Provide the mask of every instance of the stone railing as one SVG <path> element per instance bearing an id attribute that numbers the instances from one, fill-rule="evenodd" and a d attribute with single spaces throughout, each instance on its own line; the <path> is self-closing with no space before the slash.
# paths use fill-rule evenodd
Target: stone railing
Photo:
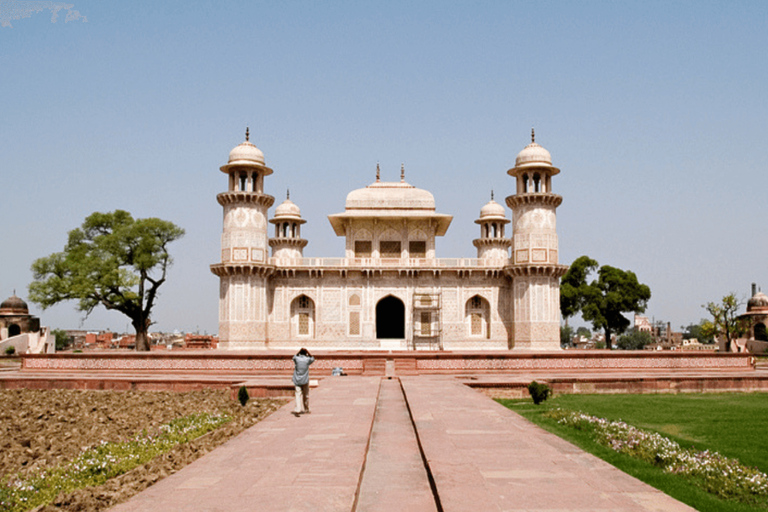
<path id="1" fill-rule="evenodd" d="M 324 268 L 328 269 L 339 268 L 355 269 L 360 268 L 434 269 L 500 269 L 508 265 L 508 260 L 485 260 L 477 258 L 289 258 L 270 258 L 270 263 L 276 267 L 301 268 Z"/>

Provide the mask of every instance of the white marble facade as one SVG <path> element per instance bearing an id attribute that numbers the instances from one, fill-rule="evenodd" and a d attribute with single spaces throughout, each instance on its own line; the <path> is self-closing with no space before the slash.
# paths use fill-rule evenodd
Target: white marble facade
<path id="1" fill-rule="evenodd" d="M 303 250 L 308 241 L 300 237 L 304 221 L 298 207 L 288 197 L 269 219 L 267 215 L 275 199 L 264 192 L 264 178 L 274 172 L 266 166 L 263 153 L 247 140 L 233 149 L 221 171 L 228 175 L 229 190 L 216 196 L 224 211 L 221 260 L 210 268 L 220 278 L 219 347 L 232 349 L 325 348 L 329 349 L 450 350 L 559 350 L 559 279 L 568 268 L 559 264 L 555 209 L 563 199 L 551 191 L 552 177 L 558 173 L 548 151 L 533 141 L 517 155 L 515 166 L 507 172 L 516 180 L 515 193 L 505 200 L 512 212 L 511 234 L 505 208 L 493 199 L 482 207 L 478 220 L 477 258 L 439 258 L 435 252 L 435 237 L 445 235 L 453 217 L 436 212 L 433 194 L 406 183 L 402 169 L 400 182 L 381 182 L 378 169 L 375 183 L 348 193 L 344 212 L 328 216 L 336 235 L 346 237 L 345 254 L 337 258 L 303 258 Z"/>

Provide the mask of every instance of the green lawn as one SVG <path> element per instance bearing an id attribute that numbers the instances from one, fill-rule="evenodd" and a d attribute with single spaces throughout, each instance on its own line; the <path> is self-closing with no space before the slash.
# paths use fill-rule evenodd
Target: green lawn
<path id="1" fill-rule="evenodd" d="M 709 494 L 691 484 L 685 477 L 668 474 L 648 464 L 617 453 L 592 441 L 587 433 L 559 425 L 553 420 L 542 416 L 545 411 L 557 407 L 586 413 L 611 420 L 622 420 L 636 427 L 657 432 L 687 447 L 714 450 L 726 456 L 738 459 L 745 465 L 754 466 L 768 474 L 768 394 L 758 393 L 732 394 L 565 395 L 556 396 L 536 407 L 531 400 L 498 400 L 504 405 L 542 427 L 568 440 L 630 474 L 701 511 L 739 512 L 744 511 L 767 511 L 768 506 L 764 500 L 761 505 L 750 505 L 723 500 Z"/>

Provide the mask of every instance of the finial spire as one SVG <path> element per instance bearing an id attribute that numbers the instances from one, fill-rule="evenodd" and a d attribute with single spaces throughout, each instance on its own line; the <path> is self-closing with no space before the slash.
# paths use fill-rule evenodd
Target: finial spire
<path id="1" fill-rule="evenodd" d="M 401 163 L 401 174 L 400 179 L 401 177 L 401 182 L 404 182 L 404 178 L 405 174 L 404 169 L 404 165 L 405 164 Z"/>
<path id="2" fill-rule="evenodd" d="M 245 136 L 245 140 L 248 141 L 249 141 L 249 127 L 246 127 Z"/>
<path id="3" fill-rule="evenodd" d="M 376 170 L 376 182 L 380 182 L 380 167 L 378 162 L 377 161 Z"/>
<path id="4" fill-rule="evenodd" d="M 495 191 L 491 190 L 491 201 L 495 200 L 494 199 L 494 192 Z"/>
<path id="5" fill-rule="evenodd" d="M 535 141 L 535 132 L 533 127 L 531 130 L 531 140 L 533 144 Z"/>
<path id="6" fill-rule="evenodd" d="M 289 200 L 290 198 L 290 191 L 291 190 L 287 189 L 286 199 Z"/>

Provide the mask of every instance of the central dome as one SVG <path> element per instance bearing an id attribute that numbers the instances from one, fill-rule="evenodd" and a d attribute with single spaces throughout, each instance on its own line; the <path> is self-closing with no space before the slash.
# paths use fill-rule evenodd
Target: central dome
<path id="1" fill-rule="evenodd" d="M 429 191 L 417 188 L 405 182 L 376 182 L 366 187 L 350 192 L 347 196 L 345 206 L 346 210 L 373 209 L 380 209 L 389 210 L 393 209 L 424 210 L 435 211 L 435 202 L 434 197 Z"/>

